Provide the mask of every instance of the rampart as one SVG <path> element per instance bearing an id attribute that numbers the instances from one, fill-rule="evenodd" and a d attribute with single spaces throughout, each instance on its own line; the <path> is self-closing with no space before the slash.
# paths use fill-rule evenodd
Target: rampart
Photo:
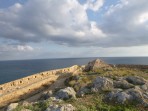
<path id="1" fill-rule="evenodd" d="M 66 73 L 73 73 L 78 70 L 79 66 L 75 65 L 74 66 L 66 68 L 53 70 L 43 72 L 39 73 L 29 76 L 16 80 L 0 85 L 0 107 L 1 107 L 19 99 L 25 95 L 31 92 L 35 91 L 44 85 L 50 84 L 51 82 L 56 81 L 56 80 L 61 74 Z"/>

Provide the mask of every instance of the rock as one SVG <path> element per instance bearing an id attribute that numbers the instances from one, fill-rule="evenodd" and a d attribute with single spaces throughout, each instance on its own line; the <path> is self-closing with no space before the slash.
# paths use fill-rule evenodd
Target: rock
<path id="1" fill-rule="evenodd" d="M 146 83 L 145 84 L 140 86 L 140 87 L 143 91 L 148 92 L 148 82 Z"/>
<path id="2" fill-rule="evenodd" d="M 70 86 L 72 84 L 68 84 L 72 81 L 73 81 L 77 82 L 80 78 L 80 76 L 76 75 L 74 76 L 72 76 L 66 79 L 64 82 L 66 86 Z"/>
<path id="3" fill-rule="evenodd" d="M 103 61 L 99 59 L 95 59 L 97 60 L 93 60 L 93 61 L 88 63 L 85 67 L 84 71 L 96 71 L 94 70 L 102 68 L 107 69 L 112 69 L 112 67 L 111 66 L 107 64 Z"/>
<path id="4" fill-rule="evenodd" d="M 71 104 L 68 104 L 61 106 L 60 111 L 74 111 L 75 109 Z"/>
<path id="5" fill-rule="evenodd" d="M 85 94 L 90 94 L 91 93 L 91 89 L 87 87 L 82 87 L 77 93 L 78 98 L 79 97 L 83 97 Z"/>
<path id="6" fill-rule="evenodd" d="M 144 85 L 146 82 L 147 81 L 143 78 L 136 76 L 130 76 L 126 77 L 126 80 L 130 83 L 136 85 Z"/>
<path id="7" fill-rule="evenodd" d="M 63 99 L 76 98 L 76 93 L 72 87 L 68 87 L 64 89 L 61 89 L 57 92 L 55 96 L 59 99 Z"/>
<path id="8" fill-rule="evenodd" d="M 33 110 L 25 109 L 20 110 L 23 111 L 31 111 Z"/>
<path id="9" fill-rule="evenodd" d="M 53 102 L 61 102 L 63 100 L 59 99 L 55 98 L 57 97 L 50 97 L 49 100 L 51 100 Z"/>
<path id="10" fill-rule="evenodd" d="M 139 90 L 141 89 L 135 88 L 131 89 L 130 89 L 126 91 L 128 94 L 132 96 L 132 100 L 131 101 L 135 102 L 133 103 L 141 104 L 145 101 L 144 100 L 142 92 Z"/>
<path id="11" fill-rule="evenodd" d="M 7 111 L 13 111 L 18 105 L 18 103 L 12 103 L 7 107 Z"/>
<path id="12" fill-rule="evenodd" d="M 40 99 L 46 100 L 46 99 L 50 98 L 53 94 L 52 90 L 48 90 L 50 91 L 43 92 L 43 94 L 42 94 Z"/>
<path id="13" fill-rule="evenodd" d="M 95 91 L 94 92 L 102 91 L 106 91 L 114 89 L 113 88 L 113 81 L 112 80 L 105 77 L 97 77 L 92 83 L 92 87 L 93 85 L 92 90 L 93 88 L 92 93 L 94 89 Z"/>
<path id="14" fill-rule="evenodd" d="M 114 88 L 118 88 L 125 89 L 133 88 L 134 86 L 134 85 L 129 83 L 125 80 L 122 80 L 118 81 L 114 81 Z"/>
<path id="15" fill-rule="evenodd" d="M 108 102 L 113 102 L 119 104 L 123 104 L 128 101 L 131 97 L 130 95 L 125 92 L 119 91 L 113 91 L 109 93 L 108 93 L 105 98 L 105 101 Z"/>
<path id="16" fill-rule="evenodd" d="M 148 105 L 147 101 L 145 100 L 148 100 L 147 98 L 148 96 L 144 91 L 144 94 L 138 86 L 137 87 L 126 90 L 120 91 L 119 90 L 115 91 L 114 90 L 107 94 L 105 98 L 106 103 L 107 102 L 110 102 L 120 104 L 137 104 L 135 105 L 140 104 L 146 106 Z"/>
<path id="17" fill-rule="evenodd" d="M 70 104 L 66 104 L 61 106 L 57 105 L 51 105 L 44 111 L 74 111 L 76 109 Z"/>
<path id="18" fill-rule="evenodd" d="M 44 111 L 60 111 L 59 105 L 51 105 Z"/>
<path id="19" fill-rule="evenodd" d="M 27 105 L 33 104 L 26 101 L 23 101 L 22 105 L 25 106 L 29 106 Z"/>
<path id="20" fill-rule="evenodd" d="M 144 92 L 143 95 L 144 99 L 148 100 L 148 92 Z"/>

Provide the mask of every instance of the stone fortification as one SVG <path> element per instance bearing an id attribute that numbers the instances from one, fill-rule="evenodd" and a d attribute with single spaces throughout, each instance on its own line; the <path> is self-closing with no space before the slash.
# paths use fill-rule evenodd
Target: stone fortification
<path id="1" fill-rule="evenodd" d="M 75 65 L 74 66 L 66 68 L 53 70 L 43 72 L 39 73 L 29 76 L 13 81 L 0 85 L 0 107 L 1 107 L 8 104 L 8 103 L 22 99 L 24 99 L 24 95 L 26 95 L 32 92 L 38 93 L 37 92 L 41 87 L 45 85 L 49 85 L 49 84 L 57 79 L 60 75 L 60 74 L 65 73 L 73 73 L 78 70 L 79 66 Z"/>

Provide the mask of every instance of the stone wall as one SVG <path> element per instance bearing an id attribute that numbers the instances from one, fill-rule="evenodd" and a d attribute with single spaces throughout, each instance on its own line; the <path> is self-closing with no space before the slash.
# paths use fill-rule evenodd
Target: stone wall
<path id="1" fill-rule="evenodd" d="M 52 81 L 54 81 L 61 75 L 59 74 L 66 73 L 73 73 L 80 67 L 76 65 L 74 65 L 74 66 L 66 68 L 53 70 L 43 72 L 39 73 L 29 76 L 13 81 L 0 85 L 0 107 L 9 102 L 10 102 L 10 100 L 14 101 L 14 100 L 19 98 L 24 95 L 37 89 L 38 89 L 44 85 L 48 84 Z"/>

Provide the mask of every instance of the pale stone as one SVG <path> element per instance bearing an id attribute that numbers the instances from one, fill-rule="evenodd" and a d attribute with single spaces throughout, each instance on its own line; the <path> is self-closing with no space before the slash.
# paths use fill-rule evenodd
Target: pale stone
<path id="1" fill-rule="evenodd" d="M 59 99 L 63 99 L 76 98 L 76 93 L 72 87 L 68 87 L 64 89 L 61 89 L 56 93 L 56 97 Z"/>
<path id="2" fill-rule="evenodd" d="M 18 105 L 18 103 L 12 103 L 7 107 L 7 111 L 13 111 Z"/>

